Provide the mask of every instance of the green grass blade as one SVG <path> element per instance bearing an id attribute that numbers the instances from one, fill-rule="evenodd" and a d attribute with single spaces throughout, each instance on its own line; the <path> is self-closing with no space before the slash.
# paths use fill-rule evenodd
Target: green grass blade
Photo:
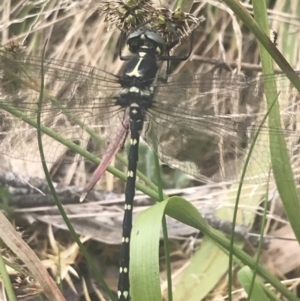
<path id="1" fill-rule="evenodd" d="M 263 244 L 264 232 L 267 221 L 268 199 L 269 201 L 269 180 L 266 189 L 266 196 L 264 202 L 264 208 L 261 225 L 260 236 L 259 244 L 257 249 L 256 256 L 256 263 L 255 267 L 253 271 L 252 279 L 250 285 L 248 293 L 248 297 L 247 301 L 252 299 L 252 291 L 254 287 L 256 279 L 257 272 L 257 268 L 259 264 L 260 258 L 261 253 L 263 248 Z M 270 172 L 269 175 L 270 177 Z"/>
<path id="2" fill-rule="evenodd" d="M 192 257 L 187 268 L 186 267 L 179 282 L 175 287 L 174 296 L 174 300 L 197 301 L 203 300 L 214 288 L 226 273 L 228 269 L 228 254 L 224 253 L 209 237 L 204 237 L 201 243 L 201 247 Z"/>
<path id="3" fill-rule="evenodd" d="M 269 109 L 260 123 L 257 132 L 256 132 L 247 154 L 240 178 L 240 182 L 239 182 L 235 205 L 234 208 L 233 218 L 232 225 L 231 238 L 230 249 L 233 249 L 235 228 L 238 214 L 239 203 L 241 196 L 243 187 L 243 183 L 247 173 L 248 169 L 248 165 L 250 164 L 252 157 L 253 152 L 257 142 L 260 137 L 260 132 L 262 128 L 273 108 L 277 103 L 277 96 L 270 105 Z M 229 255 L 229 279 L 228 290 L 229 300 L 231 300 L 232 293 L 231 289 L 232 287 L 233 279 L 231 271 L 233 270 L 233 256 L 231 252 Z M 267 190 L 269 186 L 267 182 L 267 184 Z M 256 271 L 256 266 L 255 269 Z"/>
<path id="4" fill-rule="evenodd" d="M 171 301 L 173 300 L 172 283 L 171 263 L 168 236 L 167 225 L 165 215 L 164 215 L 162 219 L 163 241 L 164 239 L 164 250 L 165 256 L 167 277 L 168 289 L 168 300 Z M 160 201 L 163 201 L 162 178 L 161 180 L 160 166 L 159 161 L 158 155 L 154 154 L 155 166 L 157 178 L 158 186 L 158 190 Z M 135 261 L 136 257 L 131 257 L 133 261 L 134 259 Z M 133 287 L 136 284 L 132 283 Z"/>
<path id="5" fill-rule="evenodd" d="M 91 269 L 92 269 L 97 279 L 111 299 L 112 300 L 116 300 L 103 278 L 99 272 L 96 268 L 94 263 L 83 245 L 80 240 L 66 214 L 62 205 L 57 196 L 56 191 L 52 182 L 50 174 L 48 170 L 44 153 L 42 139 L 41 122 L 42 104 L 43 100 L 44 82 L 44 72 L 43 67 L 44 61 L 42 58 L 41 65 L 41 85 L 39 99 L 38 103 L 37 120 L 37 134 L 38 146 L 41 159 L 42 166 L 44 171 L 45 177 L 52 195 L 57 206 L 63 219 L 67 226 L 73 238 L 78 245 L 81 251 L 87 260 Z"/>
<path id="6" fill-rule="evenodd" d="M 278 65 L 284 72 L 299 92 L 300 92 L 300 80 L 298 76 L 280 52 L 272 42 L 269 38 L 267 34 L 262 29 L 257 22 L 248 12 L 242 5 L 239 1 L 233 0 L 223 0 L 243 22 L 247 26 L 260 42 Z M 257 0 L 261 3 L 265 1 Z"/>
<path id="7" fill-rule="evenodd" d="M 245 266 L 238 273 L 238 278 L 240 282 L 247 292 L 249 297 L 250 296 L 252 283 L 251 282 L 254 278 L 255 276 L 255 284 L 254 282 L 255 291 L 257 291 L 265 298 L 268 296 L 267 299 L 262 299 L 259 298 L 261 297 L 257 297 L 256 293 L 252 296 L 250 300 L 256 301 L 257 300 L 267 300 L 282 301 L 276 295 L 273 291 L 271 291 L 269 287 L 264 284 L 260 279 L 256 277 L 249 267 Z M 262 293 L 261 290 L 265 290 Z"/>
<path id="8" fill-rule="evenodd" d="M 172 197 L 162 202 L 158 203 L 137 216 L 133 226 L 131 242 L 131 258 L 134 256 L 138 258 L 131 264 L 131 274 L 130 278 L 131 282 L 135 284 L 131 289 L 132 301 L 140 300 L 140 296 L 143 296 L 143 301 L 161 300 L 158 253 L 159 247 L 161 223 L 164 213 L 166 213 L 172 217 L 203 232 L 216 244 L 229 252 L 229 250 L 233 253 L 237 260 L 248 266 L 254 270 L 257 264 L 253 258 L 235 246 L 230 250 L 230 243 L 223 235 L 209 226 L 203 219 L 196 208 L 189 202 L 179 197 Z M 291 292 L 278 280 L 258 264 L 256 272 L 287 298 L 291 301 L 300 300 Z M 188 299 L 187 296 L 197 296 L 197 286 L 193 285 L 187 293 L 184 300 L 195 300 L 193 299 Z M 200 283 L 205 274 L 200 275 L 195 273 L 194 278 Z M 202 264 L 209 270 L 210 266 L 206 261 Z M 203 262 L 207 260 L 207 258 L 202 257 Z"/>
<path id="9" fill-rule="evenodd" d="M 216 230 L 207 225 L 205 221 L 201 216 L 196 208 L 189 202 L 179 197 L 172 197 L 160 204 L 165 204 L 165 212 L 172 217 L 186 224 L 198 229 L 210 238 L 219 246 L 224 249 L 233 253 L 237 260 L 241 261 L 244 265 L 248 265 L 252 269 L 254 269 L 256 265 L 256 261 L 250 256 L 235 246 L 230 251 L 230 241 L 221 234 Z M 266 270 L 259 265 L 257 268 L 257 273 L 287 298 L 291 301 L 300 300 L 291 292 L 277 279 Z M 151 208 L 147 210 L 148 212 Z M 158 205 L 152 206 L 154 207 Z M 141 224 L 138 226 L 142 226 Z"/>
<path id="10" fill-rule="evenodd" d="M 131 293 L 132 301 L 140 301 L 141 297 L 145 301 L 157 301 L 162 300 L 160 288 L 159 265 L 159 244 L 161 225 L 164 214 L 164 209 L 166 205 L 166 201 L 164 201 L 152 206 L 150 212 L 147 210 L 138 215 L 134 222 L 131 234 L 131 239 L 130 258 L 135 259 L 130 261 L 130 273 Z"/>
<path id="11" fill-rule="evenodd" d="M 1 281 L 3 284 L 5 288 L 5 292 L 7 293 L 8 300 L 13 301 L 17 301 L 12 285 L 10 278 L 6 269 L 5 263 L 2 256 L 1 251 L 0 253 L 0 269 Z"/>
<path id="12" fill-rule="evenodd" d="M 300 206 L 300 202 L 296 186 L 295 181 L 282 181 L 282 174 L 288 179 L 293 179 L 293 173 L 285 140 L 282 131 L 277 130 L 275 135 L 270 133 L 269 137 L 270 141 L 270 146 L 272 166 L 277 187 L 288 217 L 298 241 L 300 242 L 300 222 L 299 218 Z M 264 1 L 257 0 L 253 1 L 254 14 L 258 23 L 265 32 L 269 32 L 269 28 L 265 3 Z M 268 52 L 263 45 L 259 44 L 263 73 L 265 75 L 274 73 L 273 65 L 273 61 Z M 272 102 L 278 97 L 275 79 L 269 79 L 264 81 L 265 93 L 269 109 L 272 105 Z M 279 103 L 277 101 L 271 110 L 269 117 L 269 128 L 281 128 L 280 111 Z M 279 101 L 280 99 L 280 93 L 279 95 Z"/>
<path id="13" fill-rule="evenodd" d="M 252 286 L 253 273 L 249 267 L 243 267 L 238 273 L 238 277 L 239 281 L 249 295 L 251 290 L 251 298 L 250 300 L 270 301 L 264 290 L 264 284 L 257 281 L 256 280 Z"/>

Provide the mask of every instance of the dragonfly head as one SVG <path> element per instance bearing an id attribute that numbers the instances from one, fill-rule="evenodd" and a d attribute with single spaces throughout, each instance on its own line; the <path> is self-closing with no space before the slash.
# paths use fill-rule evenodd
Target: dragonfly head
<path id="1" fill-rule="evenodd" d="M 165 53 L 166 48 L 166 44 L 163 38 L 157 33 L 151 30 L 143 28 L 142 28 L 132 32 L 128 37 L 127 40 L 127 44 L 129 48 L 130 52 L 134 54 L 139 52 L 146 48 L 154 50 L 156 56 L 159 56 Z"/>

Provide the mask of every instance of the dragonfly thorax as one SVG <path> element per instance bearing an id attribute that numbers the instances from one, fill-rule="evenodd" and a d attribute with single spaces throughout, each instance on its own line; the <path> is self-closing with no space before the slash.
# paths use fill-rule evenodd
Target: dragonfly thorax
<path id="1" fill-rule="evenodd" d="M 146 112 L 146 110 L 152 106 L 153 98 L 153 84 L 156 78 L 158 69 L 157 61 L 159 56 L 165 48 L 165 43 L 159 35 L 149 30 L 145 30 L 143 31 L 136 31 L 129 35 L 127 42 L 132 53 L 133 54 L 125 68 L 123 74 L 120 78 L 120 83 L 123 88 L 117 100 L 117 104 L 124 108 L 130 107 L 133 104 L 139 106 L 142 112 Z"/>

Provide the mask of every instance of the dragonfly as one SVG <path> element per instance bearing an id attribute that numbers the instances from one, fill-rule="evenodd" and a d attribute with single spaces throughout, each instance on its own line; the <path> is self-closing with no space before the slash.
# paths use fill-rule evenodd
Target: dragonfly
<path id="1" fill-rule="evenodd" d="M 40 92 L 41 66 L 43 62 L 45 86 L 41 116 L 43 146 L 48 163 L 62 162 L 67 164 L 83 159 L 80 155 L 66 156 L 68 141 L 103 156 L 115 151 L 130 131 L 130 148 L 128 158 L 128 171 L 125 192 L 125 210 L 123 226 L 118 297 L 120 301 L 129 300 L 129 246 L 132 223 L 132 209 L 134 200 L 136 175 L 140 137 L 143 138 L 164 163 L 181 170 L 204 183 L 223 181 L 234 183 L 238 181 L 238 176 L 245 157 L 255 134 L 259 128 L 261 137 L 258 141 L 253 154 L 253 165 L 257 165 L 245 178 L 245 183 L 258 184 L 269 180 L 270 161 L 261 159 L 269 149 L 268 135 L 276 135 L 281 131 L 285 134 L 296 176 L 297 172 L 298 145 L 300 134 L 298 128 L 298 106 L 299 94 L 282 74 L 249 78 L 240 74 L 221 75 L 215 71 L 199 74 L 183 72 L 160 78 L 158 61 L 167 61 L 167 74 L 170 61 L 187 60 L 190 53 L 184 56 L 174 56 L 169 54 L 175 43 L 168 44 L 161 35 L 143 25 L 127 35 L 127 44 L 131 53 L 129 56 L 119 56 L 123 60 L 128 61 L 121 75 L 116 75 L 97 68 L 77 63 L 24 55 L 17 51 L 1 51 L 0 56 L 1 77 L 0 82 L 0 154 L 27 161 L 35 162 L 40 160 L 36 140 L 36 126 L 37 104 Z M 280 99 L 283 99 L 284 107 L 281 112 L 283 128 L 271 128 L 266 125 L 259 126 L 267 110 L 264 104 L 264 81 L 275 80 L 278 85 Z"/>
<path id="2" fill-rule="evenodd" d="M 143 128 L 146 112 L 153 106 L 156 87 L 154 83 L 157 79 L 158 66 L 157 61 L 185 60 L 189 57 L 190 53 L 184 56 L 175 56 L 169 55 L 170 50 L 179 42 L 179 38 L 169 43 L 165 42 L 162 36 L 142 24 L 127 37 L 127 44 L 131 55 L 123 56 L 120 49 L 120 59 L 128 61 L 121 76 L 115 76 L 103 71 L 99 75 L 99 70 L 91 69 L 87 72 L 83 71 L 88 76 L 74 81 L 79 84 L 67 92 L 68 97 L 72 95 L 77 99 L 74 103 L 71 98 L 68 105 L 61 105 L 61 97 L 53 97 L 50 92 L 55 90 L 48 86 L 43 101 L 43 123 L 47 124 L 50 119 L 55 120 L 51 129 L 60 132 L 59 128 L 64 127 L 68 124 L 69 130 L 74 133 L 80 131 L 78 127 L 85 130 L 92 123 L 86 121 L 92 116 L 98 116 L 111 123 L 115 119 L 121 119 L 121 133 L 126 133 L 117 136 L 123 140 L 129 130 L 131 135 L 128 159 L 128 171 L 125 192 L 125 211 L 124 215 L 118 289 L 118 301 L 130 300 L 129 293 L 129 245 L 132 226 L 132 212 L 134 199 L 140 134 Z M 9 107 L 12 105 L 17 107 L 22 116 L 20 119 L 33 126 L 29 119 L 37 115 L 37 103 L 30 101 L 34 94 L 40 92 L 38 86 L 38 77 L 45 77 L 49 85 L 55 84 L 50 77 L 58 79 L 61 75 L 55 74 L 64 70 L 62 63 L 57 61 L 39 61 L 40 58 L 28 57 L 24 60 L 18 55 L 17 51 L 1 52 L 1 61 L 3 65 L 2 90 L 5 99 L 1 101 L 2 108 L 14 114 Z M 11 136 L 6 131 L 6 126 L 10 126 L 13 120 L 3 112 L 1 116 L 1 123 L 3 131 L 1 133 L 1 144 L 6 150 L 2 153 L 9 154 L 8 149 L 18 148 L 17 143 L 28 144 L 35 133 L 28 129 L 24 131 L 20 128 L 19 134 Z M 95 83 L 89 81 L 95 76 L 101 81 L 99 94 L 94 96 L 98 101 L 91 106 L 85 102 L 87 93 Z M 29 69 L 36 65 L 42 67 L 35 76 Z M 119 146 L 112 140 L 108 149 L 116 150 Z M 109 96 L 101 96 L 102 90 L 110 91 Z M 48 145 L 44 143 L 45 150 L 53 147 L 52 142 Z M 85 110 L 79 119 L 78 113 L 84 106 Z M 36 92 L 30 95 L 26 92 L 27 88 Z M 82 146 L 81 138 L 74 141 Z M 125 32 L 121 32 L 121 40 L 125 36 Z M 117 82 L 119 87 L 118 92 L 115 86 Z M 12 157 L 21 158 L 13 153 Z M 31 157 L 24 160 L 36 160 Z M 84 94 L 80 95 L 83 88 Z M 24 108 L 27 112 L 24 116 Z M 104 123 L 100 122 L 103 128 Z M 97 139 L 97 143 L 102 143 Z M 82 74 L 82 70 L 78 74 Z"/>

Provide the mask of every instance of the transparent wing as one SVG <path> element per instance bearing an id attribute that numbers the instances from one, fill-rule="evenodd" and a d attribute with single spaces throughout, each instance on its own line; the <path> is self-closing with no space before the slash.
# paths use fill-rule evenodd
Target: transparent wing
<path id="1" fill-rule="evenodd" d="M 218 180 L 234 181 L 237 177 L 242 163 L 260 123 L 266 111 L 262 78 L 250 78 L 229 74 L 188 74 L 182 73 L 168 77 L 167 84 L 158 80 L 155 85 L 155 102 L 147 114 L 147 121 L 144 128 L 144 137 L 148 143 L 159 155 L 163 162 L 178 168 L 203 181 Z M 64 61 L 45 60 L 45 87 L 42 112 L 42 124 L 67 139 L 76 143 L 101 157 L 116 143 L 116 148 L 120 145 L 119 141 L 115 142 L 119 127 L 124 118 L 124 111 L 114 103 L 120 91 L 119 78 L 102 70 Z M 25 117 L 35 120 L 40 87 L 41 67 L 41 58 L 31 57 L 24 59 L 17 54 L 11 56 L 0 52 L 0 64 L 1 76 L 0 83 L 1 103 L 11 106 L 22 113 L 19 119 L 4 111 L 0 111 L 0 153 L 16 158 L 29 161 L 39 161 L 39 156 L 35 128 L 24 122 Z M 266 80 L 275 78 L 278 86 L 278 100 L 281 106 L 282 128 L 287 142 L 295 172 L 298 177 L 298 141 L 300 136 L 298 110 L 299 93 L 291 86 L 284 75 L 270 75 Z M 270 128 L 265 123 L 253 155 L 252 165 L 256 165 L 256 171 L 249 175 L 249 182 L 259 182 L 266 179 L 270 165 L 269 157 L 263 155 L 269 152 L 268 134 L 276 135 L 280 129 Z M 56 162 L 66 155 L 66 147 L 47 135 L 43 135 L 43 142 L 47 162 Z M 73 154 L 64 158 L 64 162 L 72 162 L 81 158 Z"/>
<path id="2" fill-rule="evenodd" d="M 145 130 L 144 135 L 147 142 L 159 155 L 162 161 L 183 171 L 205 182 L 214 181 L 236 181 L 240 172 L 250 145 L 266 112 L 263 83 L 263 77 L 249 78 L 230 74 L 223 76 L 208 73 L 194 75 L 180 74 L 169 77 L 168 85 L 158 85 L 154 106 L 149 113 L 149 122 Z M 281 110 L 282 128 L 269 128 L 267 120 L 263 125 L 250 162 L 246 181 L 252 183 L 260 183 L 267 180 L 270 168 L 269 143 L 269 134 L 276 135 L 282 130 L 286 139 L 293 165 L 296 177 L 298 177 L 298 155 L 300 133 L 298 108 L 299 94 L 297 90 L 292 87 L 284 75 L 272 75 L 265 77 L 265 80 L 275 79 L 278 87 L 278 99 L 274 100 L 280 102 Z"/>
<path id="3" fill-rule="evenodd" d="M 96 151 L 98 155 L 103 154 L 111 141 L 125 113 L 115 104 L 115 98 L 121 90 L 117 77 L 101 70 L 74 63 L 47 59 L 44 63 L 45 85 L 42 112 L 42 124 L 61 136 L 74 142 L 79 145 L 92 151 Z M 41 83 L 41 58 L 35 57 L 27 57 L 26 60 L 10 54 L 0 53 L 0 62 L 1 77 L 0 82 L 0 97 L 2 104 L 11 106 L 22 113 L 22 118 L 17 118 L 4 111 L 0 111 L 0 153 L 16 158 L 29 161 L 39 161 L 39 155 L 37 146 L 36 129 L 23 121 L 26 117 L 35 121 L 37 114 L 37 104 L 39 97 Z M 57 162 L 66 153 L 66 148 L 54 139 L 43 134 L 43 143 L 47 162 Z M 80 158 L 63 158 L 66 163 Z"/>

